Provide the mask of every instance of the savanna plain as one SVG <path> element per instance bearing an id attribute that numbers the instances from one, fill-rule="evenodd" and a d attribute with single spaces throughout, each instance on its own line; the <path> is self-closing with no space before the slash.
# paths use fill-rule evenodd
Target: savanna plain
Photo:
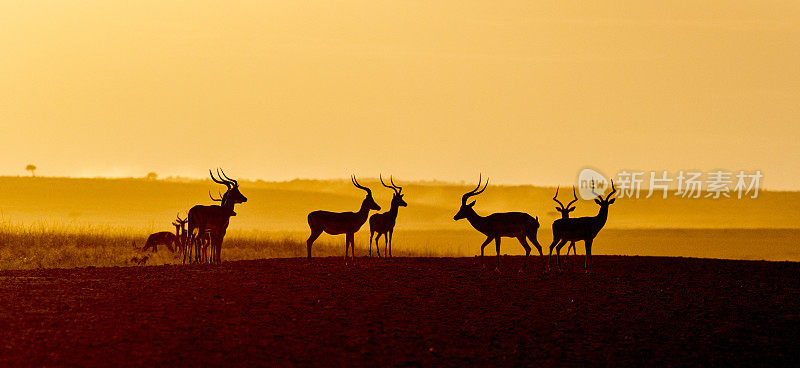
<path id="1" fill-rule="evenodd" d="M 523 248 L 513 239 L 503 239 L 501 272 L 481 269 L 475 257 L 484 238 L 463 222 L 452 221 L 462 195 L 471 185 L 422 181 L 403 185 L 408 207 L 400 209 L 391 259 L 368 257 L 368 224 L 356 236 L 356 263 L 344 263 L 344 238 L 325 235 L 314 244 L 314 261 L 305 261 L 306 214 L 312 210 L 355 211 L 364 195 L 347 181 L 240 182 L 248 202 L 238 206 L 222 248 L 222 265 L 180 265 L 181 259 L 161 246 L 157 252 L 141 252 L 148 233 L 173 230 L 170 222 L 196 204 L 211 204 L 207 191 L 219 189 L 212 182 L 195 180 L 85 179 L 2 177 L 0 240 L 0 325 L 4 342 L 0 348 L 0 362 L 6 366 L 226 365 L 233 361 L 242 365 L 437 366 L 542 364 L 571 365 L 797 365 L 800 356 L 794 347 L 800 336 L 800 251 L 797 247 L 800 193 L 763 191 L 757 199 L 687 199 L 674 196 L 619 200 L 611 208 L 607 224 L 595 241 L 593 273 L 583 271 L 583 244 L 578 242 L 578 256 L 561 257 L 565 267 L 547 272 L 535 248 L 528 268 L 521 273 Z M 552 238 L 549 225 L 558 217 L 552 199 L 555 187 L 491 186 L 477 198 L 476 212 L 526 211 L 540 218 L 538 238 L 546 253 Z M 387 211 L 392 192 L 366 177 L 361 183 L 373 188 L 376 201 Z M 597 214 L 597 204 L 579 200 L 574 217 Z M 489 246 L 486 262 L 494 265 L 494 246 Z"/>

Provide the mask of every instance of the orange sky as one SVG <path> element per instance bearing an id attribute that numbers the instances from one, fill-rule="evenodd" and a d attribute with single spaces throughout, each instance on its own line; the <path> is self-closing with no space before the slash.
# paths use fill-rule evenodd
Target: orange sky
<path id="1" fill-rule="evenodd" d="M 785 1 L 555 1 L 548 5 L 537 1 L 171 1 L 1 1 L 0 5 L 0 125 L 3 129 L 0 174 L 18 176 L 29 162 L 39 166 L 38 175 L 81 176 L 142 176 L 150 170 L 163 175 L 204 176 L 206 168 L 220 166 L 239 177 L 279 180 L 300 177 L 323 178 L 390 173 L 405 179 L 474 180 L 478 170 L 490 175 L 495 183 L 569 184 L 583 167 L 592 166 L 611 174 L 621 169 L 662 170 L 762 169 L 766 188 L 800 189 L 800 146 L 796 142 L 800 127 L 800 3 Z"/>

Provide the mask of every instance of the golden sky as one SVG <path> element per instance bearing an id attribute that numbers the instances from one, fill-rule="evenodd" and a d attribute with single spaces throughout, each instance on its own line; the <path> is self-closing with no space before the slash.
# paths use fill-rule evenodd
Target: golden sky
<path id="1" fill-rule="evenodd" d="M 700 169 L 763 170 L 765 188 L 800 189 L 800 144 L 800 2 L 790 1 L 554 1 L 548 5 L 538 1 L 199 1 L 33 1 L 0 1 L 0 175 L 23 175 L 26 163 L 39 165 L 38 175 L 79 176 L 142 176 L 146 173 L 202 177 L 208 168 L 221 166 L 236 177 L 271 180 L 362 176 L 390 173 L 405 179 L 473 180 L 480 170 L 496 183 L 568 184 L 587 165 L 613 174 L 621 169 L 660 170 Z"/>

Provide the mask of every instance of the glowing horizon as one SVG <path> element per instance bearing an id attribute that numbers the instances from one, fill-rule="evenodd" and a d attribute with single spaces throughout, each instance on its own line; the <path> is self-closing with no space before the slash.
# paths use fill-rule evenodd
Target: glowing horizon
<path id="1" fill-rule="evenodd" d="M 26 164 L 38 165 L 37 175 L 69 177 L 142 177 L 152 171 L 163 177 L 203 178 L 208 168 L 222 167 L 241 178 L 281 181 L 297 178 L 340 179 L 352 174 L 374 177 L 381 173 L 415 181 L 472 182 L 481 171 L 497 184 L 553 186 L 572 182 L 581 169 L 592 166 L 609 175 L 625 170 L 662 171 L 762 170 L 764 190 L 800 190 L 798 132 L 800 89 L 800 5 L 735 0 L 720 7 L 710 3 L 542 3 L 424 2 L 383 3 L 355 0 L 333 3 L 316 0 L 305 2 L 186 2 L 168 1 L 11 2 L 0 5 L 5 32 L 0 33 L 6 52 L 0 59 L 0 125 L 5 128 L 4 154 L 0 155 L 0 175 L 26 175 Z"/>

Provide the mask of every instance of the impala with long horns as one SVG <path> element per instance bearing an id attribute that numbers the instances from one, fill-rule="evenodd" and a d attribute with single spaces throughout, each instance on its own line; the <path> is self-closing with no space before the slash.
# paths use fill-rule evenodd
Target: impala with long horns
<path id="1" fill-rule="evenodd" d="M 476 188 L 462 196 L 462 203 L 458 213 L 454 216 L 454 220 L 467 219 L 473 227 L 488 237 L 481 246 L 481 267 L 483 267 L 484 248 L 494 239 L 497 253 L 497 266 L 495 270 L 499 271 L 500 263 L 500 249 L 501 237 L 513 237 L 518 239 L 526 253 L 523 267 L 527 266 L 529 256 L 531 249 L 526 240 L 529 239 L 539 251 L 541 257 L 543 258 L 542 249 L 536 237 L 539 226 L 538 219 L 526 213 L 519 212 L 495 213 L 485 217 L 478 215 L 473 208 L 475 201 L 467 203 L 468 198 L 482 193 L 488 185 L 488 178 L 482 190 L 481 185 L 482 179 L 479 175 L 479 182 Z"/>
<path id="2" fill-rule="evenodd" d="M 572 204 L 578 201 L 577 196 L 575 192 L 575 188 L 573 186 L 573 191 L 574 199 L 565 206 L 557 198 L 559 189 L 557 186 L 557 191 L 552 199 L 560 205 L 555 207 L 556 210 L 561 213 L 563 219 L 570 218 L 570 212 L 574 211 L 576 207 L 570 207 Z M 575 241 L 571 241 L 566 254 L 568 257 L 570 249 L 572 249 L 574 255 L 576 256 Z"/>
<path id="3" fill-rule="evenodd" d="M 235 216 L 234 205 L 246 202 L 247 198 L 239 192 L 239 185 L 237 181 L 228 177 L 224 172 L 218 169 L 217 171 L 219 179 L 214 177 L 210 169 L 209 174 L 215 183 L 225 185 L 227 189 L 220 199 L 221 204 L 209 206 L 197 205 L 191 208 L 188 215 L 188 227 L 187 250 L 184 254 L 184 263 L 186 263 L 187 255 L 190 262 L 192 261 L 192 249 L 194 248 L 196 262 L 200 262 L 205 258 L 201 253 L 201 245 L 210 243 L 212 263 L 221 263 L 221 247 L 231 216 Z M 210 241 L 204 243 L 200 236 L 206 233 L 210 236 Z"/>
<path id="4" fill-rule="evenodd" d="M 385 245 L 385 250 L 384 255 L 391 258 L 391 246 L 393 233 L 393 229 L 395 225 L 399 206 L 406 207 L 407 203 L 403 199 L 402 188 L 395 185 L 391 176 L 390 177 L 391 186 L 386 185 L 382 179 L 382 175 L 379 175 L 380 181 L 383 186 L 387 188 L 392 189 L 394 193 L 391 201 L 391 205 L 388 212 L 371 215 L 369 219 L 370 231 L 370 244 L 369 255 L 371 255 L 373 235 L 377 232 L 378 235 L 375 238 L 375 244 L 378 257 L 380 257 L 379 245 L 378 241 L 381 235 L 384 235 Z"/>
<path id="5" fill-rule="evenodd" d="M 320 210 L 309 213 L 307 218 L 311 233 L 307 241 L 307 256 L 310 261 L 311 257 L 311 251 L 313 243 L 323 232 L 333 235 L 346 234 L 346 247 L 345 260 L 347 262 L 348 252 L 352 247 L 353 253 L 353 261 L 355 261 L 354 240 L 354 235 L 362 226 L 366 221 L 370 210 L 380 210 L 380 207 L 374 200 L 370 189 L 359 184 L 354 175 L 350 177 L 354 186 L 366 192 L 367 193 L 358 212 L 343 212 L 339 213 Z"/>
<path id="6" fill-rule="evenodd" d="M 615 198 L 610 197 L 617 192 L 611 179 L 611 186 L 612 190 L 604 199 L 602 194 L 595 193 L 594 183 L 592 180 L 592 193 L 596 196 L 595 201 L 600 207 L 598 214 L 592 217 L 567 218 L 556 220 L 553 224 L 553 241 L 550 247 L 548 262 L 549 267 L 553 249 L 556 248 L 557 260 L 557 265 L 560 266 L 560 260 L 559 256 L 560 250 L 567 241 L 579 241 L 583 240 L 585 242 L 586 256 L 585 268 L 588 272 L 591 268 L 591 249 L 593 241 L 599 232 L 604 226 L 607 220 L 609 206 L 615 202 Z"/>

